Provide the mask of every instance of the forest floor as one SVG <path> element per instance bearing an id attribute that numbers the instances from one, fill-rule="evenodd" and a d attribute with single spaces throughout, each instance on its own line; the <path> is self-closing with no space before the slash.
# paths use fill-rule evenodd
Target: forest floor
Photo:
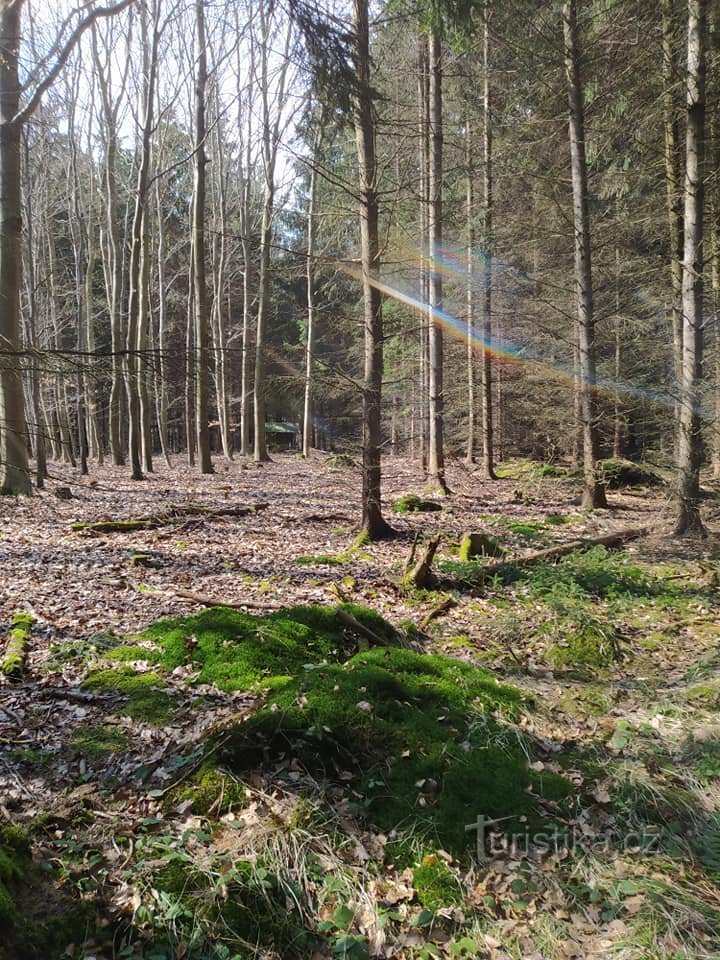
<path id="1" fill-rule="evenodd" d="M 394 514 L 391 504 L 406 493 L 428 496 L 416 465 L 399 457 L 385 460 L 383 495 L 397 538 L 377 544 L 357 544 L 359 469 L 315 455 L 308 462 L 281 454 L 262 467 L 219 461 L 209 478 L 179 463 L 133 484 L 125 469 L 103 466 L 86 478 L 56 463 L 46 489 L 29 500 L 1 500 L 0 626 L 4 636 L 19 611 L 34 618 L 22 679 L 0 681 L 0 922 L 14 931 L 0 946 L 0 958 L 192 958 L 473 957 L 557 960 L 576 957 L 695 958 L 720 956 L 720 539 L 673 539 L 673 506 L 666 487 L 611 490 L 611 508 L 584 515 L 576 504 L 578 482 L 516 462 L 493 483 L 459 462 L 447 470 L 451 493 L 435 512 Z M 648 531 L 619 550 L 576 551 L 557 564 L 521 569 L 510 561 L 554 544 L 640 526 Z M 443 533 L 432 590 L 410 588 L 402 580 L 414 538 Z M 509 565 L 492 578 L 482 576 L 483 559 L 460 561 L 457 547 L 465 532 L 484 532 Z M 169 505 L 192 503 L 210 512 L 180 512 L 156 528 L 107 532 L 71 527 L 75 523 L 166 515 Z M 499 821 L 488 850 L 479 849 L 468 826 L 482 816 Z M 703 512 L 710 531 L 720 530 L 720 496 L 709 488 Z M 238 611 L 207 609 L 201 600 L 237 605 Z M 252 504 L 258 509 L 242 517 L 227 511 Z M 54 488 L 66 486 L 73 498 L 59 499 Z M 292 612 L 297 606 L 320 605 L 321 611 Z"/>

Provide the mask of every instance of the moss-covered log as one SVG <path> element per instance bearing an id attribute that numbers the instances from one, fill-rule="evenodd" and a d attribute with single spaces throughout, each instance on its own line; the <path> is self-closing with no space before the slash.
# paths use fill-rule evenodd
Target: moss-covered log
<path id="1" fill-rule="evenodd" d="M 34 620 L 29 613 L 18 613 L 13 617 L 10 631 L 8 635 L 3 656 L 0 662 L 0 673 L 6 677 L 15 680 L 22 679 L 27 653 L 27 646 Z"/>
<path id="2" fill-rule="evenodd" d="M 73 523 L 70 528 L 74 531 L 83 531 L 99 533 L 127 532 L 154 529 L 181 522 L 193 517 L 212 519 L 219 517 L 240 517 L 255 513 L 267 508 L 269 503 L 260 503 L 236 507 L 214 508 L 192 503 L 171 503 L 166 510 L 154 515 L 125 519 L 110 519 L 93 522 L 87 521 Z"/>

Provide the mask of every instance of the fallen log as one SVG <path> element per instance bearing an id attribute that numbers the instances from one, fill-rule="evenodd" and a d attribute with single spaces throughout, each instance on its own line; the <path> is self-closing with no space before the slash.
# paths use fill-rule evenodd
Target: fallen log
<path id="1" fill-rule="evenodd" d="M 7 640 L 4 653 L 0 662 L 0 674 L 11 680 L 21 680 L 23 675 L 27 654 L 27 647 L 34 619 L 29 613 L 18 613 L 12 618 L 11 627 Z"/>
<path id="2" fill-rule="evenodd" d="M 73 523 L 70 528 L 74 531 L 82 531 L 99 533 L 128 532 L 139 530 L 149 530 L 180 522 L 190 517 L 200 517 L 204 519 L 213 519 L 217 517 L 241 517 L 256 513 L 269 507 L 269 503 L 260 503 L 238 507 L 213 508 L 191 503 L 185 504 L 173 503 L 164 511 L 155 515 L 119 520 L 83 521 Z"/>
<path id="3" fill-rule="evenodd" d="M 585 550 L 597 546 L 605 546 L 609 548 L 619 547 L 630 541 L 640 538 L 648 533 L 647 528 L 630 528 L 597 537 L 578 539 L 510 560 L 506 560 L 482 566 L 478 570 L 479 575 L 483 578 L 491 577 L 502 573 L 512 568 L 522 568 L 544 563 L 551 563 L 563 557 L 579 550 Z"/>
<path id="4" fill-rule="evenodd" d="M 181 588 L 173 587 L 173 594 L 179 598 L 194 602 L 202 606 L 211 607 L 217 606 L 241 610 L 245 608 L 251 609 L 270 610 L 275 610 L 282 609 L 282 605 L 269 603 L 260 603 L 247 600 L 237 601 L 226 599 L 209 597 L 205 595 Z"/>

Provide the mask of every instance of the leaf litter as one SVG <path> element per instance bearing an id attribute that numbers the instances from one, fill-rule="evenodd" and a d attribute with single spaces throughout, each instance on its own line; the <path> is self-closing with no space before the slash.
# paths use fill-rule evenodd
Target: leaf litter
<path id="1" fill-rule="evenodd" d="M 612 511 L 581 518 L 573 513 L 572 493 L 560 483 L 535 483 L 518 502 L 516 480 L 485 484 L 459 463 L 450 468 L 452 494 L 434 514 L 392 516 L 398 539 L 353 550 L 357 478 L 349 471 L 283 457 L 259 470 L 220 465 L 216 476 L 205 478 L 180 465 L 133 484 L 118 468 L 102 467 L 90 482 L 57 465 L 47 493 L 3 505 L 0 620 L 6 625 L 20 609 L 35 616 L 25 680 L 0 687 L 0 811 L 4 822 L 31 828 L 36 860 L 62 864 L 67 879 L 99 905 L 100 924 L 125 925 L 127 958 L 148 949 L 167 895 L 152 886 L 155 866 L 179 861 L 190 880 L 196 870 L 205 878 L 193 897 L 213 902 L 221 915 L 236 863 L 264 863 L 270 851 L 287 868 L 289 907 L 300 909 L 305 926 L 324 924 L 325 943 L 312 956 L 435 957 L 709 957 L 717 954 L 719 898 L 714 883 L 720 864 L 703 867 L 699 851 L 720 804 L 716 711 L 717 598 L 712 590 L 713 543 L 701 554 L 658 534 L 628 548 L 623 556 L 664 580 L 692 585 L 691 595 L 660 603 L 646 596 L 608 610 L 627 635 L 628 656 L 599 670 L 560 669 L 548 660 L 549 636 L 527 626 L 553 622 L 559 613 L 541 598 L 529 603 L 516 584 L 461 590 L 429 628 L 426 617 L 443 600 L 431 592 L 408 595 L 399 585 L 413 536 L 443 532 L 449 556 L 467 529 L 498 535 L 512 556 L 528 550 L 528 520 L 544 546 L 617 527 Z M 206 759 L 205 745 L 259 705 L 260 695 L 189 684 L 193 666 L 180 667 L 161 679 L 170 714 L 164 723 L 150 723 L 123 712 L 132 698 L 120 691 L 90 690 L 83 683 L 113 645 L 136 644 L 138 656 L 122 666 L 141 675 L 153 671 L 152 644 L 136 637 L 149 623 L 198 609 L 181 591 L 253 605 L 333 604 L 348 597 L 415 631 L 425 648 L 488 666 L 535 698 L 517 726 L 536 743 L 533 772 L 563 775 L 578 794 L 573 810 L 548 810 L 575 845 L 499 846 L 489 862 L 432 851 L 464 893 L 462 905 L 426 909 L 418 899 L 412 867 L 395 861 L 394 836 L 371 829 L 360 813 L 352 770 L 343 771 L 325 795 L 333 811 L 308 801 L 322 786 L 292 757 L 250 773 L 240 785 L 222 779 L 206 814 L 196 815 L 191 797 L 175 798 Z M 171 528 L 94 535 L 72 532 L 71 523 L 148 514 L 180 501 L 219 507 L 268 502 L 267 511 L 241 518 L 210 516 Z M 644 501 L 617 493 L 623 524 L 670 519 L 670 507 L 658 496 Z M 386 503 L 422 485 L 412 464 L 394 457 L 385 480 Z M 69 957 L 113 956 L 113 950 L 94 941 L 66 944 Z M 295 557 L 342 556 L 339 565 L 297 564 Z M 509 607 L 530 611 L 518 627 L 503 621 Z M 321 884 L 311 863 L 338 877 L 337 888 Z M 178 939 L 167 956 L 192 956 L 193 945 Z M 74 498 L 60 501 L 51 492 L 54 484 L 70 484 Z M 640 831 L 633 845 L 617 841 L 628 825 Z M 356 710 L 371 715 L 374 705 L 359 695 Z M 136 555 L 151 557 L 152 565 L 133 564 Z M 236 787 L 242 804 L 225 803 Z"/>

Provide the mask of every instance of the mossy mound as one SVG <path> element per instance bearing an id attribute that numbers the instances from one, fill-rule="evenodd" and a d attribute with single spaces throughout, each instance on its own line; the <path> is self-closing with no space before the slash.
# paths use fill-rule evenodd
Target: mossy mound
<path id="1" fill-rule="evenodd" d="M 406 494 L 397 499 L 393 504 L 393 511 L 397 514 L 419 512 L 437 512 L 442 510 L 442 505 L 434 500 L 423 498 L 415 494 Z"/>
<path id="2" fill-rule="evenodd" d="M 167 722 L 172 712 L 173 700 L 162 688 L 167 684 L 157 673 L 135 671 L 130 666 L 91 671 L 83 683 L 83 688 L 110 693 L 117 693 L 127 697 L 126 701 L 118 705 L 117 712 L 137 720 L 159 725 Z"/>
<path id="3" fill-rule="evenodd" d="M 226 608 L 212 608 L 192 616 L 157 622 L 145 634 L 163 649 L 158 662 L 168 670 L 190 663 L 199 669 L 198 682 L 215 684 L 222 690 L 255 690 L 280 688 L 288 684 L 308 663 L 339 662 L 357 650 L 359 638 L 337 618 L 338 610 L 342 609 L 386 643 L 397 643 L 396 631 L 382 617 L 365 608 L 350 604 L 339 606 L 313 606 L 288 608 L 259 618 Z"/>
<path id="4" fill-rule="evenodd" d="M 357 465 L 356 461 L 348 454 L 337 454 L 325 459 L 325 465 L 334 468 L 355 468 Z"/>
<path id="5" fill-rule="evenodd" d="M 567 470 L 556 465 L 543 463 L 532 468 L 531 472 L 531 476 L 538 479 L 567 477 Z"/>
<path id="6" fill-rule="evenodd" d="M 159 663 L 168 670 L 187 663 L 195 669 L 198 682 L 214 683 L 224 690 L 256 690 L 267 694 L 263 706 L 230 733 L 197 783 L 186 783 L 183 799 L 193 799 L 212 780 L 200 805 L 215 813 L 222 786 L 215 778 L 229 772 L 240 780 L 260 766 L 277 772 L 295 760 L 318 778 L 343 784 L 358 799 L 359 811 L 381 830 L 401 829 L 407 837 L 417 834 L 449 850 L 463 852 L 470 844 L 464 828 L 480 814 L 489 817 L 525 817 L 542 822 L 532 793 L 565 795 L 570 788 L 561 777 L 551 783 L 531 771 L 513 725 L 525 703 L 523 694 L 476 666 L 439 655 L 423 655 L 394 645 L 361 649 L 360 639 L 336 615 L 342 609 L 387 644 L 397 643 L 396 630 L 378 615 L 362 607 L 343 605 L 339 607 L 296 607 L 257 617 L 218 607 L 188 617 L 156 623 L 145 634 L 162 648 Z"/>
<path id="7" fill-rule="evenodd" d="M 598 467 L 601 479 L 607 488 L 614 489 L 639 486 L 650 487 L 664 486 L 664 480 L 654 471 L 645 465 L 618 458 L 610 458 L 599 462 Z"/>
<path id="8" fill-rule="evenodd" d="M 352 656 L 347 662 L 312 666 L 276 691 L 271 701 L 238 728 L 225 749 L 222 760 L 239 775 L 265 762 L 276 763 L 283 758 L 296 758 L 317 777 L 336 779 L 341 772 L 352 774 L 353 790 L 358 792 L 371 823 L 381 829 L 421 835 L 458 854 L 468 847 L 465 825 L 474 821 L 479 813 L 490 817 L 537 816 L 537 807 L 527 788 L 538 785 L 537 777 L 527 767 L 526 758 L 511 727 L 497 716 L 517 717 L 523 697 L 516 689 L 499 684 L 493 675 L 474 666 L 437 655 L 423 655 L 401 649 L 377 648 Z M 561 778 L 553 785 L 564 796 L 569 786 Z"/>

